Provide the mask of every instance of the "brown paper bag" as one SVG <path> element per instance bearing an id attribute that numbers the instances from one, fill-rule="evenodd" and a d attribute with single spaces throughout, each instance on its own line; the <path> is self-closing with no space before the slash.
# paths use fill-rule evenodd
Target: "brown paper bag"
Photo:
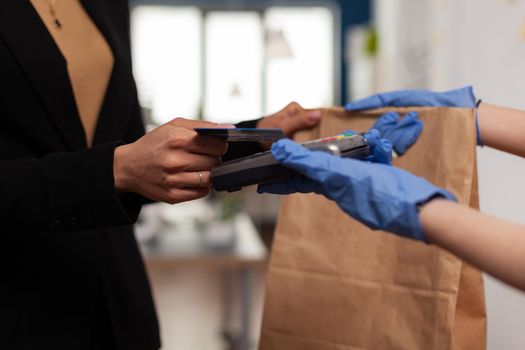
<path id="1" fill-rule="evenodd" d="M 432 349 L 486 349 L 486 320 L 482 278 L 480 272 L 466 265 L 452 255 L 433 246 L 397 237 L 391 234 L 371 231 L 342 212 L 335 203 L 315 194 L 289 196 L 284 199 L 279 215 L 268 278 L 268 284 L 260 349 L 265 350 Z M 437 108 L 413 108 L 409 109 L 393 109 L 403 114 L 413 110 L 418 110 L 425 126 L 422 136 L 406 155 L 395 160 L 395 164 L 453 192 L 461 203 L 477 207 L 477 190 L 475 122 L 474 111 L 467 109 Z M 346 129 L 367 130 L 385 109 L 361 113 L 347 112 L 341 109 L 326 109 L 319 128 L 298 136 L 298 142 L 337 134 Z"/>

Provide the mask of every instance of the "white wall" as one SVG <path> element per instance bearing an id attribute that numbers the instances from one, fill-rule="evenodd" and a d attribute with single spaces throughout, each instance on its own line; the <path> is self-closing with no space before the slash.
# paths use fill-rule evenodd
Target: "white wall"
<path id="1" fill-rule="evenodd" d="M 380 90 L 418 87 L 442 90 L 473 84 L 477 96 L 488 102 L 525 110 L 525 0 L 377 0 L 376 9 L 380 39 L 385 49 L 380 57 L 381 70 L 391 72 L 378 77 Z M 525 223 L 525 160 L 485 148 L 478 151 L 479 163 L 481 211 L 513 221 Z M 492 278 L 486 277 L 486 296 L 489 321 L 489 349 L 521 350 L 525 348 L 525 294 L 503 285 Z M 419 73 L 405 69 L 419 63 Z M 406 55 L 410 48 L 420 50 L 420 54 Z"/>
<path id="2" fill-rule="evenodd" d="M 464 16 L 456 16 L 456 24 L 450 27 L 447 37 L 454 38 L 450 44 L 451 65 L 455 68 L 449 76 L 436 84 L 435 88 L 443 88 L 472 84 L 478 96 L 486 101 L 525 110 L 525 39 L 522 32 L 525 25 L 525 1 L 463 0 L 456 5 Z M 479 163 L 481 206 L 482 211 L 510 220 L 525 223 L 525 160 L 488 149 L 478 151 Z M 523 293 L 515 291 L 491 278 L 485 278 L 486 285 L 487 308 L 489 320 L 489 349 L 525 349 L 525 297 Z M 458 31 L 453 33 L 451 27 Z"/>

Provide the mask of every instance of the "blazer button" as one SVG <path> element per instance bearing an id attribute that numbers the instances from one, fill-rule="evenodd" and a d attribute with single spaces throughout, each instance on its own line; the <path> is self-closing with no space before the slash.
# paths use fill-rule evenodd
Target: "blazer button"
<path id="1" fill-rule="evenodd" d="M 63 232 L 64 230 L 64 226 L 61 220 L 54 220 L 50 223 L 50 227 L 49 228 L 51 232 Z"/>
<path id="2" fill-rule="evenodd" d="M 76 230 L 78 227 L 78 220 L 74 217 L 70 217 L 65 220 L 65 229 L 69 231 Z"/>
<path id="3" fill-rule="evenodd" d="M 95 222 L 93 217 L 89 214 L 85 214 L 80 217 L 80 224 L 82 228 L 89 228 L 93 227 Z"/>

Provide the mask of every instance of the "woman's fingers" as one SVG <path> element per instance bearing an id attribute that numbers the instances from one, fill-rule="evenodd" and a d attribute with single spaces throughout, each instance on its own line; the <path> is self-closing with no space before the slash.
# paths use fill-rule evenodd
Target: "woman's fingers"
<path id="1" fill-rule="evenodd" d="M 220 164 L 221 160 L 220 157 L 202 155 L 198 154 L 186 153 L 179 152 L 168 155 L 169 159 L 165 164 L 164 170 L 168 173 L 172 173 L 184 171 L 209 170 Z"/>
<path id="2" fill-rule="evenodd" d="M 210 171 L 206 171 L 196 171 L 180 172 L 173 174 L 167 174 L 164 180 L 165 185 L 171 188 L 173 187 L 177 188 L 186 189 L 190 188 L 191 189 L 207 188 L 211 187 L 211 176 Z"/>
<path id="3" fill-rule="evenodd" d="M 162 201 L 170 204 L 174 204 L 193 200 L 205 197 L 209 194 L 210 190 L 207 186 L 206 188 L 173 188 L 168 191 L 163 193 Z"/>
<path id="4" fill-rule="evenodd" d="M 195 134 L 193 138 L 188 144 L 186 151 L 194 153 L 215 156 L 221 156 L 225 154 L 228 148 L 228 145 L 226 141 L 215 137 L 205 136 Z"/>
<path id="5" fill-rule="evenodd" d="M 193 130 L 182 127 L 175 127 L 169 123 L 168 125 L 162 127 L 168 127 L 169 131 L 167 135 L 169 147 L 174 150 L 182 150 L 186 152 L 215 156 L 221 156 L 226 153 L 228 146 L 227 142 L 225 140 L 214 137 L 199 135 Z"/>
<path id="6" fill-rule="evenodd" d="M 131 144 L 118 147 L 115 153 L 114 169 L 115 185 L 119 191 L 134 192 L 154 200 L 170 203 L 177 203 L 203 197 L 210 192 L 210 170 L 221 162 L 220 156 L 227 151 L 227 143 L 223 140 L 198 135 L 192 128 L 199 127 L 213 127 L 217 124 L 187 120 L 179 118 L 150 132 Z"/>
<path id="7" fill-rule="evenodd" d="M 280 128 L 289 137 L 293 137 L 294 133 L 306 129 L 310 129 L 319 123 L 322 117 L 322 111 L 319 109 L 305 109 L 296 102 L 292 102 L 279 112 L 262 119 L 259 123 L 258 127 L 263 128 Z"/>

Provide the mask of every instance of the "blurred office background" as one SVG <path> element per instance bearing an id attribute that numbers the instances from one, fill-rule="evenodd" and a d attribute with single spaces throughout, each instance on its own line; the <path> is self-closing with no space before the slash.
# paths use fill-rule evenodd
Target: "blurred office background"
<path id="1" fill-rule="evenodd" d="M 473 84 L 477 96 L 490 102 L 525 110 L 525 0 L 321 0 L 267 0 L 181 1 L 173 0 L 130 0 L 134 70 L 146 122 L 152 128 L 180 116 L 222 122 L 234 122 L 269 115 L 294 100 L 306 108 L 340 105 L 347 101 L 382 91 L 410 88 L 444 90 Z M 204 200 L 172 206 L 154 205 L 145 208 L 136 231 L 143 245 L 157 303 L 165 349 L 256 349 L 261 320 L 265 274 L 279 202 L 277 197 L 256 195 L 253 187 L 231 195 L 215 194 Z M 525 224 L 525 162 L 487 148 L 478 150 L 482 211 Z M 525 342 L 525 296 L 486 276 L 486 291 L 489 320 L 489 349 L 522 349 Z"/>

